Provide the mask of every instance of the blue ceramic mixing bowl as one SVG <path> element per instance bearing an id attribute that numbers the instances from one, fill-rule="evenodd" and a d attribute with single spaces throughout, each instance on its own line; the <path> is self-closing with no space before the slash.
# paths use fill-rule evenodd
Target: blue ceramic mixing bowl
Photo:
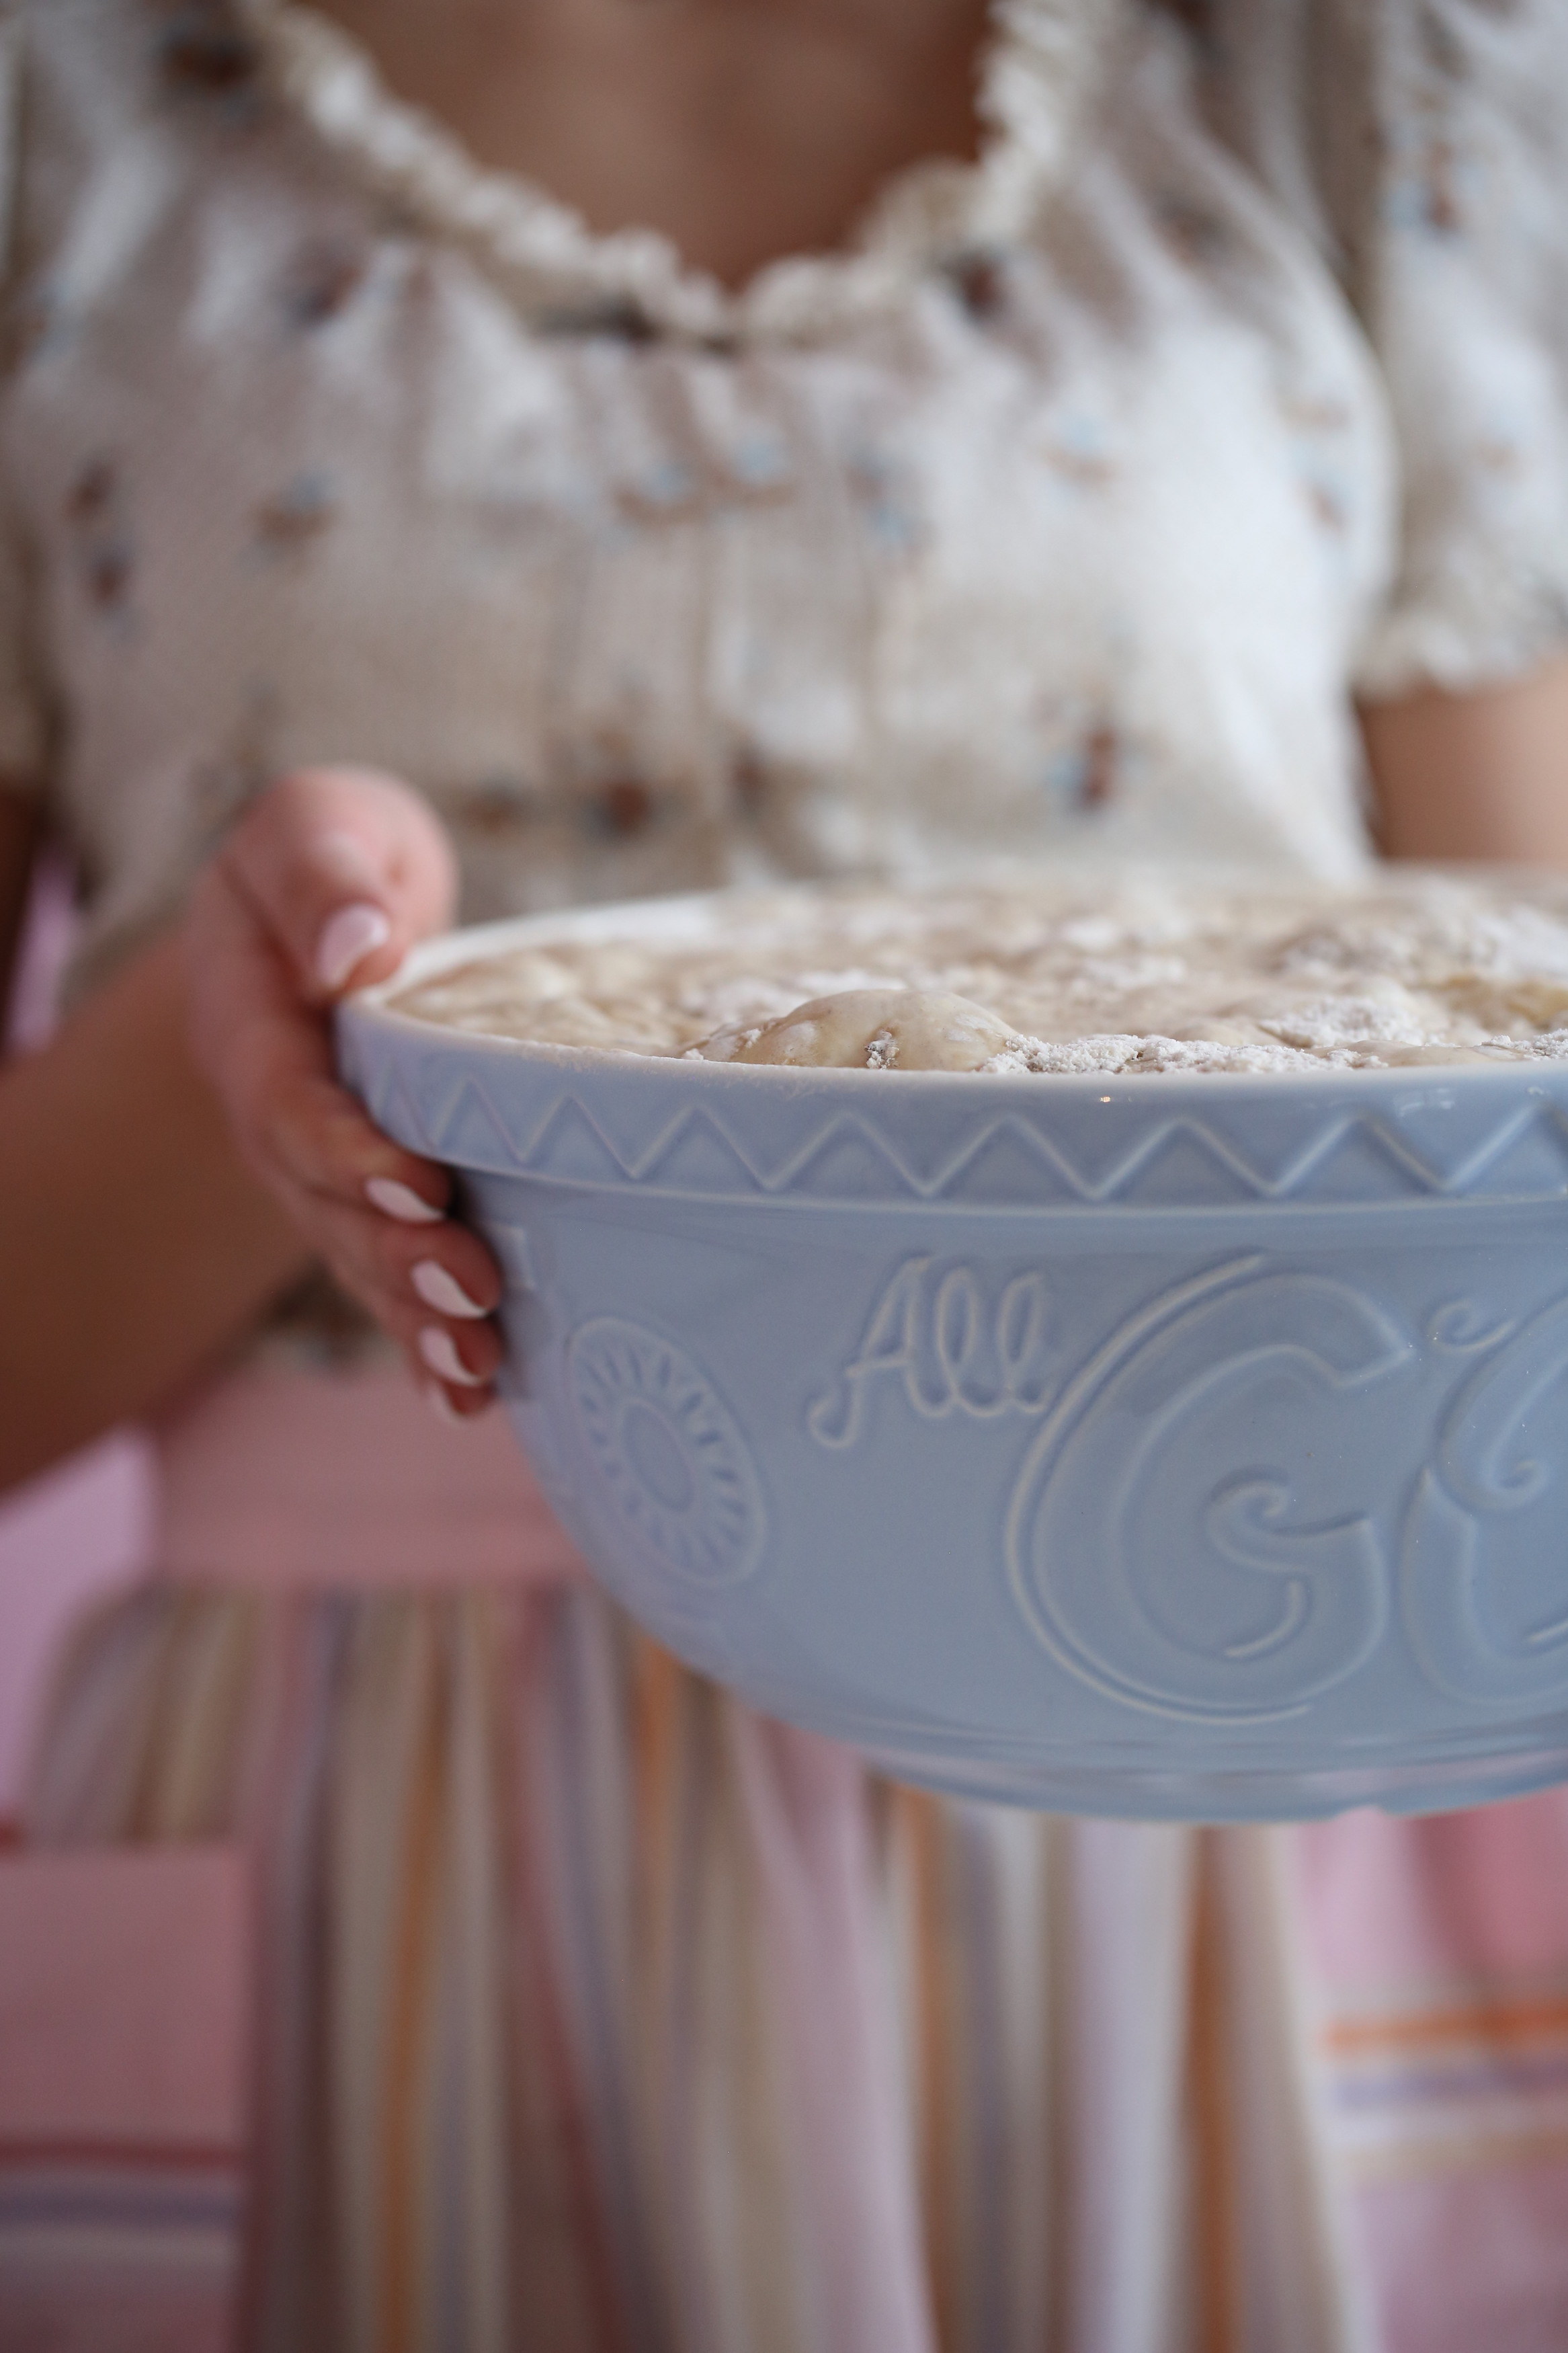
<path id="1" fill-rule="evenodd" d="M 1361 1802 L 1428 1810 L 1568 1777 L 1568 1066 L 1106 1079 L 760 1068 L 522 1045 L 417 1022 L 367 992 L 341 1013 L 342 1069 L 389 1133 L 458 1171 L 466 1209 L 506 1269 L 507 1408 L 548 1496 L 608 1589 L 670 1649 L 774 1714 L 857 1744 L 897 1776 L 963 1793 L 1079 1812 L 1221 1820 L 1304 1818 Z M 668 902 L 458 934 L 418 953 L 402 983 L 518 942 L 681 931 L 699 903 Z"/>

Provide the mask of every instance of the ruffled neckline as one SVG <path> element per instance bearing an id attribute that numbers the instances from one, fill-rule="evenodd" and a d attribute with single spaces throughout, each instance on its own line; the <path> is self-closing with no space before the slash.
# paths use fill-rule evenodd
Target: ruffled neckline
<path id="1" fill-rule="evenodd" d="M 978 67 L 982 152 L 972 163 L 931 158 L 900 170 L 878 195 L 841 248 L 772 261 L 737 290 L 688 263 L 671 238 L 650 229 L 596 234 L 577 212 L 522 175 L 485 166 L 440 121 L 393 93 L 361 43 L 298 0 L 250 0 L 245 14 L 270 87 L 364 183 L 425 228 L 464 248 L 535 322 L 560 324 L 623 316 L 676 339 L 723 345 L 774 342 L 815 343 L 897 307 L 920 278 L 962 256 L 1013 245 L 1026 236 L 1063 178 L 1099 79 L 1119 0 L 992 0 L 990 31 Z"/>

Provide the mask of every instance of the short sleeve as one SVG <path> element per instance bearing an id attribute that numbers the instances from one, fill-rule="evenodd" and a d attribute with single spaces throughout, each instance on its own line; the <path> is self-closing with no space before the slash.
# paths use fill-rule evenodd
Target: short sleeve
<path id="1" fill-rule="evenodd" d="M 42 790 L 47 772 L 49 735 L 47 699 L 42 685 L 35 642 L 36 604 L 26 542 L 5 481 L 0 475 L 0 790 L 26 792 Z M 13 278 L 16 257 L 16 199 L 22 133 L 24 23 L 17 10 L 0 5 L 0 275 L 7 313 L 14 308 Z M 7 344 L 15 342 L 14 322 L 7 316 Z"/>
<path id="2" fill-rule="evenodd" d="M 1379 363 L 1400 462 L 1401 532 L 1397 575 L 1358 652 L 1357 690 L 1377 699 L 1433 683 L 1459 691 L 1527 672 L 1568 649 L 1568 8 L 1562 0 L 1216 0 L 1208 14 L 1208 77 L 1226 128 L 1276 195 L 1330 257 Z"/>

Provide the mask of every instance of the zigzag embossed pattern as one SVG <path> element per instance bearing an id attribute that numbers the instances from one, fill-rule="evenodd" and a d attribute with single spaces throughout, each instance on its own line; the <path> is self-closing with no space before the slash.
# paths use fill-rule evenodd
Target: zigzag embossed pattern
<path id="1" fill-rule="evenodd" d="M 381 1124 L 405 1145 L 461 1166 L 596 1187 L 633 1187 L 684 1196 L 843 1203 L 935 1202 L 979 1209 L 1126 1205 L 1146 1210 L 1279 1202 L 1346 1207 L 1413 1200 L 1548 1201 L 1568 1198 L 1568 1072 L 1441 1073 L 1413 1084 L 1407 1072 L 1352 1073 L 1356 1084 L 1308 1089 L 1231 1077 L 1201 1085 L 1142 1077 L 1106 1096 L 1078 1082 L 984 1082 L 988 1118 L 967 1082 L 874 1079 L 876 1107 L 847 1103 L 840 1072 L 821 1091 L 755 1074 L 650 1061 L 577 1066 L 568 1084 L 558 1063 L 474 1039 L 411 1037 L 410 1026 L 350 1007 L 341 1032 L 342 1069 Z"/>

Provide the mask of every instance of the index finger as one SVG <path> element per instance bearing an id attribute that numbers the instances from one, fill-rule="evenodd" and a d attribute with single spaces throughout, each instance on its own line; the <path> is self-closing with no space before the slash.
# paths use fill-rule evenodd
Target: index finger
<path id="1" fill-rule="evenodd" d="M 298 985 L 279 945 L 239 893 L 231 872 L 216 864 L 199 884 L 187 915 L 186 945 L 195 982 L 190 996 L 191 1035 L 198 1061 L 220 1100 L 247 1160 L 278 1190 L 291 1186 L 373 1204 L 405 1222 L 434 1220 L 443 1215 L 451 1184 L 442 1166 L 404 1149 L 374 1126 L 354 1096 L 338 1082 L 327 1018 L 300 1000 Z"/>
<path id="2" fill-rule="evenodd" d="M 351 979 L 360 985 L 390 976 L 414 942 L 449 923 L 455 900 L 455 868 L 449 846 L 437 819 L 411 788 L 374 771 L 335 767 L 297 771 L 279 780 L 240 819 L 217 853 L 217 868 L 286 961 L 297 994 L 317 1005 L 331 1001 Z"/>

